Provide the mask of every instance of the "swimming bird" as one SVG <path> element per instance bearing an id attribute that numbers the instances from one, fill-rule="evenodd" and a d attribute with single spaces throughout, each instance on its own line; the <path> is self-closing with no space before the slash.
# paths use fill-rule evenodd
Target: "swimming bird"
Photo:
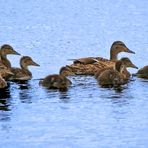
<path id="1" fill-rule="evenodd" d="M 148 65 L 146 66 L 142 67 L 144 68 L 139 69 L 137 73 L 136 72 L 137 77 L 142 78 L 148 79 Z"/>
<path id="2" fill-rule="evenodd" d="M 112 45 L 110 51 L 110 60 L 100 57 L 94 57 L 82 58 L 74 60 L 74 63 L 73 64 L 69 66 L 74 73 L 75 71 L 75 74 L 81 75 L 79 74 L 86 75 L 94 75 L 94 74 L 98 69 L 102 69 L 110 67 L 113 67 L 115 63 L 115 62 L 118 58 L 118 54 L 122 52 L 132 53 L 134 54 L 136 53 L 127 48 L 127 46 L 121 41 L 114 41 Z"/>
<path id="3" fill-rule="evenodd" d="M 110 53 L 110 59 L 111 61 L 115 61 L 118 60 L 118 55 L 120 52 L 124 52 L 131 53 L 135 54 L 136 53 L 132 51 L 128 48 L 127 47 L 122 41 L 114 41 L 112 45 L 111 44 Z M 83 64 L 91 64 L 95 63 L 99 61 L 107 61 L 109 60 L 101 57 L 85 57 L 87 58 L 73 59 L 68 59 L 70 60 L 74 60 L 73 63 L 76 64 L 78 63 Z"/>
<path id="4" fill-rule="evenodd" d="M 103 71 L 97 79 L 98 83 L 102 86 L 113 86 L 126 84 L 128 81 L 128 77 L 124 74 L 124 70 L 128 67 L 138 68 L 127 58 L 122 58 L 122 59 L 115 62 L 115 67 L 114 69 L 110 69 Z"/>
<path id="5" fill-rule="evenodd" d="M 126 77 L 128 79 L 131 75 L 127 70 L 127 68 L 131 68 L 129 67 L 138 69 L 138 67 L 133 64 L 129 58 L 125 57 L 121 58 L 120 61 L 122 61 L 125 67 L 123 71 L 123 73 Z M 114 69 L 114 67 L 108 67 L 104 69 L 98 69 L 98 70 L 95 74 L 95 78 L 98 78 L 103 71 L 107 70 L 111 69 L 110 70 Z"/>
<path id="6" fill-rule="evenodd" d="M 16 68 L 14 67 L 10 68 L 11 71 L 14 75 L 9 78 L 9 80 L 30 80 L 32 77 L 32 73 L 29 71 L 28 66 L 40 66 L 40 65 L 33 61 L 31 57 L 27 56 L 23 56 L 20 60 L 20 68 Z"/>
<path id="7" fill-rule="evenodd" d="M 9 60 L 7 59 L 7 55 L 11 54 L 16 55 L 21 55 L 13 49 L 13 47 L 7 44 L 5 44 L 1 46 L 0 51 L 0 59 L 1 63 L 0 61 L 1 65 L 2 65 L 7 68 L 11 68 L 11 64 Z"/>
<path id="8" fill-rule="evenodd" d="M 73 72 L 69 71 L 70 70 L 66 67 L 61 67 L 60 72 L 59 70 L 59 74 L 54 74 L 46 76 L 44 79 L 39 82 L 39 85 L 43 85 L 41 86 L 51 89 L 66 89 L 73 83 L 67 78 L 65 77 L 70 74 L 71 76 Z"/>
<path id="9" fill-rule="evenodd" d="M 5 71 L 7 71 L 8 68 L 9 70 L 11 68 L 11 64 L 9 60 L 7 59 L 7 55 L 11 54 L 16 55 L 21 55 L 13 49 L 13 47 L 7 44 L 5 44 L 1 46 L 0 49 L 0 66 L 4 67 L 3 72 L 3 78 L 8 79 L 8 77 L 11 75 Z"/>

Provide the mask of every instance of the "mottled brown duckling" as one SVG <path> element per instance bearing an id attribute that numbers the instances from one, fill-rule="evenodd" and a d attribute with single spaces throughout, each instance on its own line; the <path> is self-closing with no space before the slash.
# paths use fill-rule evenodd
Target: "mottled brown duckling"
<path id="1" fill-rule="evenodd" d="M 9 46 L 11 45 L 5 44 L 1 46 L 0 51 L 0 57 L 1 65 L 5 66 L 7 68 L 11 68 L 11 64 L 9 60 L 7 59 L 7 55 L 11 54 L 16 55 L 21 55 L 12 48 L 14 47 Z"/>
<path id="2" fill-rule="evenodd" d="M 146 66 L 142 67 L 144 68 L 139 69 L 136 75 L 138 76 L 136 77 L 148 79 L 148 65 Z"/>
<path id="3" fill-rule="evenodd" d="M 86 61 L 85 63 L 85 58 L 75 60 L 73 64 L 69 66 L 74 73 L 75 71 L 75 74 L 81 75 L 79 74 L 86 75 L 94 75 L 98 69 L 104 69 L 110 67 L 114 67 L 115 61 L 116 61 L 118 57 L 117 57 L 120 52 L 134 53 L 136 53 L 128 49 L 124 43 L 120 41 L 115 41 L 112 45 L 110 51 L 110 60 L 99 57 L 95 57 L 91 58 L 93 57 L 86 58 L 87 63 Z M 93 63 L 91 60 L 91 59 L 94 61 Z"/>
<path id="4" fill-rule="evenodd" d="M 124 59 L 116 61 L 115 64 L 115 69 L 110 69 L 103 71 L 97 79 L 98 83 L 102 86 L 113 86 L 126 84 L 128 81 L 128 79 L 124 73 L 124 69 L 126 69 L 127 65 L 129 68 L 129 66 L 134 68 L 138 68 L 127 58 L 124 58 Z"/>
<path id="5" fill-rule="evenodd" d="M 125 57 L 121 58 L 120 61 L 122 61 L 124 63 L 125 69 L 124 68 L 123 73 L 126 77 L 128 79 L 131 75 L 127 70 L 126 68 L 131 68 L 129 67 L 138 69 L 138 67 L 133 64 L 129 58 Z M 108 67 L 104 69 L 99 69 L 95 74 L 95 78 L 97 79 L 103 71 L 107 70 L 111 69 L 110 70 L 114 69 L 114 67 Z"/>
<path id="6" fill-rule="evenodd" d="M 67 89 L 72 83 L 67 77 L 66 79 L 67 74 L 68 76 L 70 72 L 68 68 L 66 67 L 62 67 L 60 70 L 59 74 L 55 74 L 46 76 L 44 79 L 39 82 L 39 84 L 47 88 L 52 89 Z M 71 74 L 72 76 L 72 71 Z"/>
<path id="7" fill-rule="evenodd" d="M 34 62 L 31 57 L 27 56 L 23 56 L 20 60 L 20 67 L 22 68 L 17 68 L 13 67 L 12 66 L 11 71 L 14 75 L 9 78 L 9 80 L 30 80 L 32 77 L 32 73 L 29 71 L 28 66 L 40 66 L 40 65 Z"/>
<path id="8" fill-rule="evenodd" d="M 5 70 L 5 73 L 9 73 L 7 74 L 12 75 L 14 74 L 8 69 L 3 68 L 5 67 L 0 66 L 0 88 L 3 88 L 7 87 L 7 83 L 3 77 L 4 73 Z"/>
<path id="9" fill-rule="evenodd" d="M 116 41 L 111 45 L 110 52 L 110 59 L 111 61 L 115 61 L 119 59 L 117 57 L 120 52 L 124 52 L 131 53 L 135 54 L 136 53 L 127 48 L 127 46 L 121 41 Z M 99 61 L 107 61 L 109 60 L 101 57 L 88 57 L 86 58 L 75 59 L 71 59 L 69 60 L 74 60 L 73 63 L 76 64 L 78 63 L 83 64 L 91 64 L 95 63 Z"/>

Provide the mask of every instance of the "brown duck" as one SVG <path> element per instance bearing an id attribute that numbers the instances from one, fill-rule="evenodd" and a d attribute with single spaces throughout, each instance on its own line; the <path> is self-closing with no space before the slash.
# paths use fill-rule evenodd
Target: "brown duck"
<path id="1" fill-rule="evenodd" d="M 20 67 L 22 68 L 17 68 L 13 67 L 10 69 L 11 71 L 14 75 L 9 78 L 9 80 L 30 80 L 32 77 L 32 73 L 29 71 L 28 66 L 39 66 L 39 64 L 35 63 L 32 59 L 31 57 L 27 56 L 23 56 L 20 60 Z"/>
<path id="2" fill-rule="evenodd" d="M 121 60 L 123 62 L 125 67 L 123 71 L 123 73 L 126 77 L 128 79 L 131 75 L 127 70 L 126 68 L 130 68 L 129 67 L 138 69 L 138 67 L 133 64 L 129 58 L 123 57 L 125 58 L 121 58 L 120 62 Z M 114 67 L 110 67 L 103 69 L 99 69 L 95 74 L 95 78 L 97 79 L 103 71 L 107 70 L 111 69 L 110 70 L 114 69 Z"/>
<path id="3" fill-rule="evenodd" d="M 3 66 L 4 67 L 3 71 L 3 75 L 2 73 L 3 77 L 3 78 L 7 79 L 10 75 L 10 74 L 4 71 L 8 71 L 6 70 L 11 68 L 11 64 L 9 60 L 7 59 L 7 55 L 11 54 L 16 55 L 21 55 L 12 48 L 14 47 L 9 46 L 11 45 L 5 44 L 1 46 L 0 51 L 0 66 Z"/>
<path id="4" fill-rule="evenodd" d="M 9 60 L 7 59 L 7 55 L 11 54 L 16 55 L 21 55 L 12 48 L 14 47 L 9 46 L 11 45 L 5 44 L 1 46 L 0 51 L 0 64 L 7 68 L 11 68 L 11 64 Z"/>
<path id="5" fill-rule="evenodd" d="M 94 75 L 95 72 L 99 69 L 104 69 L 110 67 L 114 67 L 115 61 L 119 58 L 117 57 L 120 52 L 134 53 L 136 53 L 128 49 L 124 43 L 120 41 L 115 41 L 112 45 L 110 51 L 110 60 L 104 58 L 98 57 L 91 57 L 78 59 L 74 60 L 74 63 L 73 64 L 69 66 L 74 73 L 80 75 L 80 74 L 85 75 Z"/>
<path id="6" fill-rule="evenodd" d="M 39 84 L 47 88 L 52 89 L 66 89 L 73 83 L 67 78 L 66 77 L 67 75 L 71 75 L 74 73 L 68 69 L 70 68 L 64 67 L 63 66 L 60 70 L 59 74 L 55 74 L 46 76 L 44 79 L 39 82 Z"/>
<path id="7" fill-rule="evenodd" d="M 103 71 L 97 79 L 98 83 L 102 86 L 113 86 L 126 84 L 128 82 L 128 78 L 127 77 L 124 73 L 124 69 L 126 69 L 126 67 L 130 67 L 137 68 L 128 58 L 124 58 L 124 59 L 119 60 L 115 62 L 115 69 L 110 69 Z"/>
<path id="8" fill-rule="evenodd" d="M 138 76 L 136 77 L 148 79 L 148 65 L 146 66 L 142 67 L 144 68 L 139 69 L 136 75 Z"/>

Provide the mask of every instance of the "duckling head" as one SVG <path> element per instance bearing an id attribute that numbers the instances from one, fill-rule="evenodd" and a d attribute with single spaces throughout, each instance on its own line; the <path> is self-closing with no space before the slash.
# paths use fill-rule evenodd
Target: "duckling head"
<path id="1" fill-rule="evenodd" d="M 31 57 L 27 56 L 23 56 L 20 61 L 21 67 L 34 66 L 40 66 L 40 65 L 33 61 Z"/>
<path id="2" fill-rule="evenodd" d="M 1 54 L 3 55 L 12 54 L 17 55 L 21 55 L 13 49 L 13 47 L 7 44 L 5 44 L 1 46 Z"/>
<path id="3" fill-rule="evenodd" d="M 117 60 L 119 61 L 116 61 L 115 66 L 115 70 L 117 70 L 117 71 L 122 73 L 123 69 L 124 69 L 124 65 L 122 61 L 121 60 Z"/>
<path id="4" fill-rule="evenodd" d="M 74 75 L 75 73 L 67 66 L 65 67 L 61 67 L 60 71 L 59 72 L 60 75 L 65 76 Z"/>
<path id="5" fill-rule="evenodd" d="M 117 41 L 113 42 L 113 43 L 111 47 L 110 54 L 110 60 L 117 60 L 117 54 L 121 52 L 124 52 L 131 53 L 135 54 L 135 52 L 131 50 L 121 41 Z"/>
<path id="6" fill-rule="evenodd" d="M 138 69 L 138 67 L 133 64 L 129 58 L 125 57 L 124 57 L 120 59 L 122 60 L 121 61 L 124 63 L 125 67 L 129 67 Z"/>

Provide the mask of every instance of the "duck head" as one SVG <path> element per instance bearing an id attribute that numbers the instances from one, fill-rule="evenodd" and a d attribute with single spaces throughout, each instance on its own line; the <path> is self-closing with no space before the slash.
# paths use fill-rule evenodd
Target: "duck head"
<path id="1" fill-rule="evenodd" d="M 72 70 L 67 66 L 65 67 L 61 67 L 60 71 L 59 72 L 60 75 L 65 76 L 74 75 L 76 73 L 72 72 Z"/>
<path id="2" fill-rule="evenodd" d="M 20 61 L 20 64 L 22 68 L 27 68 L 29 66 L 40 66 L 40 65 L 33 61 L 31 57 L 27 56 L 23 56 Z"/>
<path id="3" fill-rule="evenodd" d="M 20 54 L 13 49 L 13 47 L 7 44 L 5 44 L 1 46 L 1 55 L 5 56 L 9 54 L 20 55 Z"/>
<path id="4" fill-rule="evenodd" d="M 110 50 L 110 60 L 115 61 L 117 60 L 117 57 L 118 53 L 123 52 L 131 53 L 135 54 L 135 52 L 131 50 L 121 41 L 117 41 L 113 42 L 113 43 Z"/>
<path id="5" fill-rule="evenodd" d="M 121 58 L 121 60 L 124 64 L 127 69 L 129 67 L 137 69 L 139 68 L 133 64 L 129 58 L 125 57 L 123 58 Z"/>
<path id="6" fill-rule="evenodd" d="M 120 60 L 119 60 L 115 62 L 115 70 L 116 70 L 121 73 L 122 73 L 125 67 L 122 61 Z"/>

